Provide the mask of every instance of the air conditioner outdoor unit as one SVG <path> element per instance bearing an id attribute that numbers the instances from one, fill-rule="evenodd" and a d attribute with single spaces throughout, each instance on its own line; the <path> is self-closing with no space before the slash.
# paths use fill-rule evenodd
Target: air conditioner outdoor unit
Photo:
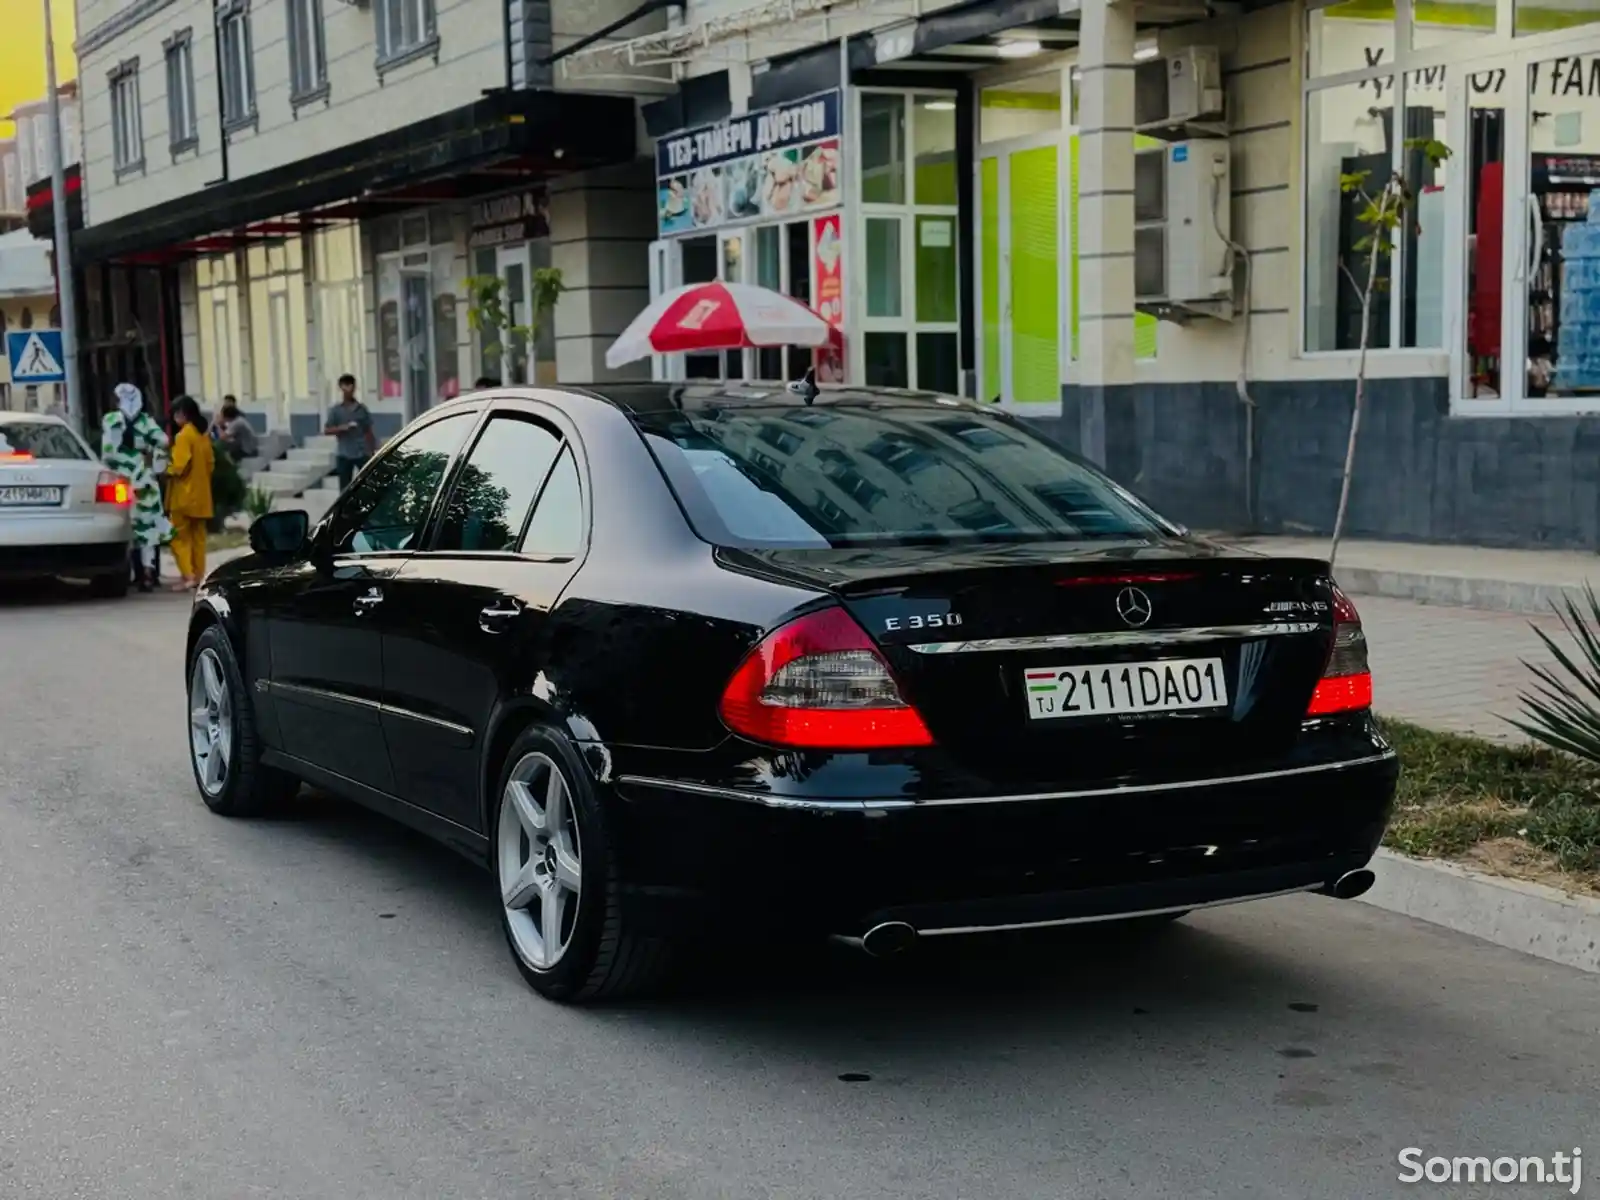
<path id="1" fill-rule="evenodd" d="M 1232 319 L 1230 155 L 1227 139 L 1184 140 L 1135 153 L 1135 300 L 1137 308 L 1170 317 L 1199 314 Z"/>
<path id="2" fill-rule="evenodd" d="M 1135 70 L 1135 125 L 1138 130 L 1151 130 L 1197 122 L 1221 120 L 1225 113 L 1225 99 L 1218 48 L 1209 46 L 1193 46 L 1137 64 Z"/>

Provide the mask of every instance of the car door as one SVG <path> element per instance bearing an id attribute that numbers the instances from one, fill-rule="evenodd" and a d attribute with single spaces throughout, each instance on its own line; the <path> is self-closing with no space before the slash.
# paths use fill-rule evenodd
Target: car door
<path id="1" fill-rule="evenodd" d="M 527 404 L 495 410 L 457 469 L 429 549 L 410 558 L 397 572 L 391 589 L 395 603 L 385 632 L 385 726 L 399 797 L 468 828 L 482 830 L 477 784 L 482 742 L 499 698 L 534 687 L 539 674 L 547 616 L 576 570 L 583 541 L 583 512 L 577 462 L 569 432 L 553 412 Z"/>
<path id="2" fill-rule="evenodd" d="M 380 717 L 383 700 L 382 628 L 389 584 L 425 532 L 428 518 L 454 456 L 478 419 L 479 409 L 461 409 L 410 430 L 360 475 L 316 532 L 309 561 L 288 569 L 275 590 L 268 622 L 271 669 L 269 685 L 285 752 L 317 767 L 370 788 L 393 795 L 394 779 Z"/>

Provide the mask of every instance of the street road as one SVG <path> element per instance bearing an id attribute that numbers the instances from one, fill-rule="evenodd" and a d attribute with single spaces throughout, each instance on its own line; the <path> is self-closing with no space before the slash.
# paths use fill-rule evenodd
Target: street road
<path id="1" fill-rule="evenodd" d="M 507 959 L 487 878 L 446 851 L 343 804 L 310 796 L 282 819 L 236 823 L 210 816 L 198 801 L 185 758 L 181 644 L 186 602 L 166 595 L 103 604 L 56 592 L 0 604 L 0 1200 L 535 1198 L 794 1200 L 1158 1200 L 1164 1196 L 1328 1200 L 1398 1196 L 1397 1152 L 1547 1155 L 1581 1145 L 1600 1192 L 1600 980 L 1353 903 L 1303 897 L 1199 915 L 1144 944 L 1106 933 L 948 948 L 888 967 L 833 950 L 785 956 L 742 947 L 702 985 L 645 1005 L 564 1011 L 529 993 Z M 1427 1195 L 1522 1194 L 1424 1186 Z"/>

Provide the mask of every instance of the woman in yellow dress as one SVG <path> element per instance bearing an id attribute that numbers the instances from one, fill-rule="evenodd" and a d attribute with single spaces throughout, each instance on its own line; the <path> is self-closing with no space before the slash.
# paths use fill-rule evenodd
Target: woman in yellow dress
<path id="1" fill-rule="evenodd" d="M 175 399 L 172 412 L 179 428 L 173 442 L 168 470 L 170 481 L 167 492 L 168 516 L 174 530 L 171 549 L 182 580 L 175 590 L 193 590 L 205 577 L 208 524 L 213 514 L 212 481 L 215 462 L 212 441 L 207 435 L 207 422 L 194 398 L 184 395 Z"/>

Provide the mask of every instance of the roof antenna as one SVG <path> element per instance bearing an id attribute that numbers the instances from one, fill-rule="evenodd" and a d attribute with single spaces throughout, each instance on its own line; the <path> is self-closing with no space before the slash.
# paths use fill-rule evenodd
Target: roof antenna
<path id="1" fill-rule="evenodd" d="M 807 406 L 811 406 L 820 392 L 815 381 L 815 367 L 808 369 L 801 380 L 789 382 L 786 386 L 788 391 L 792 394 L 798 395 Z"/>

